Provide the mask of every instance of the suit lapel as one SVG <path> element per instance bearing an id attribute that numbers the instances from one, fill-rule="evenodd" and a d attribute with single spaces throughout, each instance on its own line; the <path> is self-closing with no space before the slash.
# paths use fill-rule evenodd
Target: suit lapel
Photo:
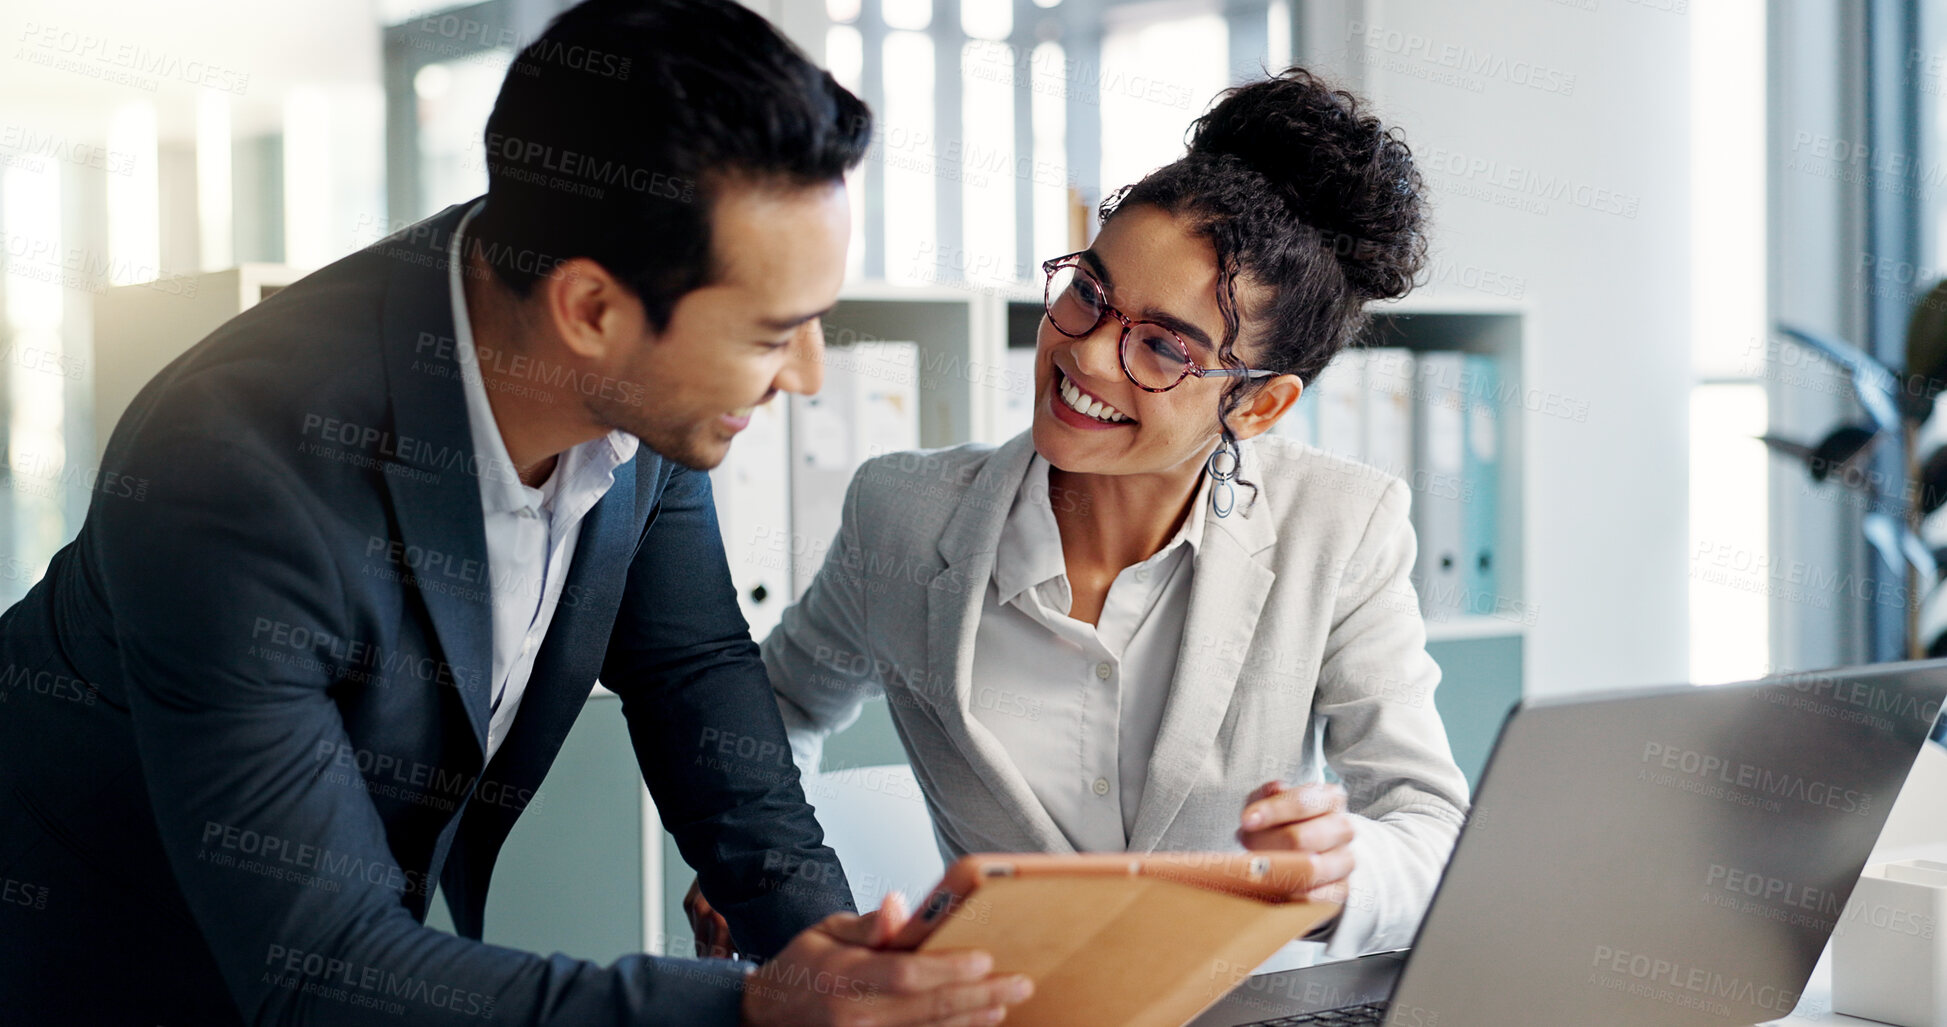
<path id="1" fill-rule="evenodd" d="M 584 519 L 563 590 L 521 700 L 520 711 L 488 771 L 488 778 L 519 786 L 538 778 L 551 762 L 580 713 L 603 663 L 627 576 L 627 567 L 642 524 L 637 515 L 638 488 L 653 488 L 660 459 L 642 446 L 636 458 L 616 468 L 614 483 Z"/>
<path id="2" fill-rule="evenodd" d="M 990 455 L 969 488 L 982 502 L 961 502 L 948 522 L 937 546 L 947 566 L 930 584 L 927 594 L 927 680 L 951 682 L 947 694 L 928 690 L 945 731 L 969 765 L 1014 818 L 1032 851 L 1073 852 L 1072 845 L 1044 808 L 998 738 L 973 716 L 971 704 L 974 646 L 985 595 L 994 565 L 996 541 L 1033 453 L 1031 437 L 1024 433 Z"/>
<path id="3" fill-rule="evenodd" d="M 1246 518 L 1241 499 L 1237 510 L 1224 519 L 1208 513 L 1202 547 L 1197 556 L 1189 606 L 1175 670 L 1129 842 L 1130 852 L 1153 852 L 1182 807 L 1205 763 L 1209 760 L 1275 573 L 1255 557 L 1276 540 L 1270 511 L 1261 501 L 1253 516 Z"/>
<path id="4" fill-rule="evenodd" d="M 491 605 L 483 511 L 463 387 L 453 346 L 454 328 L 445 253 L 466 205 L 453 206 L 429 221 L 430 230 L 409 230 L 375 245 L 396 262 L 385 300 L 384 331 L 391 425 L 386 445 L 403 473 L 384 473 L 405 558 L 387 562 L 384 569 L 405 573 L 410 567 L 426 580 L 455 587 L 418 588 L 478 744 L 485 753 L 491 686 Z"/>

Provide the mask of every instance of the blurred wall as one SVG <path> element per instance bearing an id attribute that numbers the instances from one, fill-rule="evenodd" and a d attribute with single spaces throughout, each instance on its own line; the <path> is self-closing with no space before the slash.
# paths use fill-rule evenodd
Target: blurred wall
<path id="1" fill-rule="evenodd" d="M 1430 295 L 1460 301 L 1506 302 L 1514 291 L 1529 312 L 1527 422 L 1531 500 L 1526 550 L 1535 623 L 1530 639 L 1529 692 L 1535 696 L 1687 679 L 1689 308 L 1689 30 L 1686 0 L 1370 0 L 1364 3 L 1335 3 L 1338 25 L 1312 25 L 1303 51 L 1371 97 L 1411 142 L 1436 204 Z"/>

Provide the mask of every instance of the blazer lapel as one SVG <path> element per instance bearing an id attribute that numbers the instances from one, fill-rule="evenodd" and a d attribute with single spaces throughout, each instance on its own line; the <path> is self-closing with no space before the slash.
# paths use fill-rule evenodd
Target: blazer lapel
<path id="1" fill-rule="evenodd" d="M 975 640 L 986 589 L 993 571 L 997 538 L 1033 453 L 1031 436 L 1024 433 L 989 455 L 969 489 L 986 502 L 961 502 L 948 522 L 937 547 L 947 567 L 934 578 L 927 591 L 927 680 L 951 682 L 949 693 L 928 692 L 945 731 L 970 766 L 1012 816 L 1032 851 L 1073 852 L 1073 846 L 1049 815 L 999 741 L 972 713 L 972 676 Z"/>
<path id="2" fill-rule="evenodd" d="M 1229 518 L 1207 515 L 1202 548 L 1197 555 L 1188 610 L 1176 667 L 1129 842 L 1130 852 L 1153 852 L 1185 802 L 1213 748 L 1275 574 L 1254 556 L 1276 541 L 1271 513 L 1261 505 L 1253 516 L 1245 517 L 1242 502 Z"/>
<path id="3" fill-rule="evenodd" d="M 632 550 L 641 530 L 637 512 L 638 488 L 645 476 L 652 488 L 661 459 L 640 446 L 637 457 L 615 469 L 615 481 L 582 522 L 574 554 L 557 607 L 523 693 L 519 713 L 489 769 L 488 777 L 510 784 L 524 784 L 550 764 L 581 711 L 604 660 L 625 583 Z"/>
<path id="4" fill-rule="evenodd" d="M 453 587 L 418 588 L 480 750 L 485 753 L 491 686 L 491 601 L 483 516 L 475 455 L 453 339 L 454 333 L 446 252 L 466 205 L 457 205 L 430 220 L 431 231 L 408 230 L 374 246 L 397 262 L 385 299 L 384 334 L 391 421 L 389 437 L 381 442 L 403 473 L 384 473 L 397 522 L 402 556 L 385 563 L 384 568 Z"/>

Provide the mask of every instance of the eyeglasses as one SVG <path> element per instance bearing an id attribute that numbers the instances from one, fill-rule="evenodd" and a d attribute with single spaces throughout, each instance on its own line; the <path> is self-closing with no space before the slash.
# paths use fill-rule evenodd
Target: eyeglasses
<path id="1" fill-rule="evenodd" d="M 1083 338 L 1093 332 L 1106 316 L 1112 316 L 1123 325 L 1118 342 L 1120 363 L 1126 375 L 1138 388 L 1157 393 L 1168 391 L 1188 378 L 1244 376 L 1253 379 L 1275 376 L 1278 372 L 1246 368 L 1207 368 L 1194 364 L 1186 341 L 1175 331 L 1155 321 L 1132 320 L 1107 302 L 1102 284 L 1083 264 L 1078 253 L 1048 260 L 1042 266 L 1048 278 L 1043 297 L 1049 321 L 1057 331 L 1070 338 Z"/>

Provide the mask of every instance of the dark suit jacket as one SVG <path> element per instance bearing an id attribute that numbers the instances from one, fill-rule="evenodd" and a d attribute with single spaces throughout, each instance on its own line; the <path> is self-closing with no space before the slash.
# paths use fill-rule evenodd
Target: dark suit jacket
<path id="1" fill-rule="evenodd" d="M 151 381 L 115 428 L 84 525 L 25 598 L 0 617 L 0 1021 L 30 1023 L 735 1023 L 742 977 L 734 965 L 630 956 L 608 966 L 480 944 L 487 885 L 500 846 L 547 771 L 597 678 L 620 696 L 641 769 L 666 824 L 745 949 L 766 956 L 825 914 L 851 907 L 848 885 L 804 798 L 762 663 L 736 605 L 707 478 L 641 449 L 585 520 L 564 592 L 509 737 L 483 767 L 490 688 L 490 577 L 473 447 L 454 350 L 446 251 L 463 207 L 455 207 L 301 280 L 224 325 Z M 437 881 L 463 939 L 422 926 Z"/>

